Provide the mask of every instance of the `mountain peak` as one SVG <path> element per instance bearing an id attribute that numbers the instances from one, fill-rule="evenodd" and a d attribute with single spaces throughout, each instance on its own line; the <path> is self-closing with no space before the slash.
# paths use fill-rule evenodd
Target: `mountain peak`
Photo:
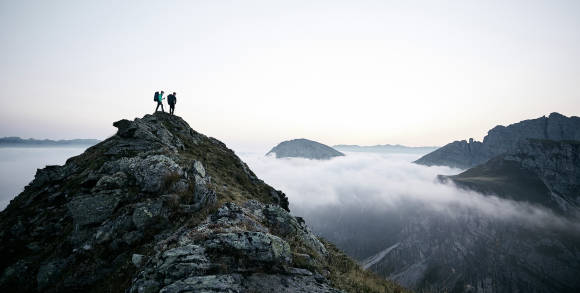
<path id="1" fill-rule="evenodd" d="M 148 292 L 219 291 L 334 292 L 369 286 L 378 292 L 400 290 L 398 286 L 366 272 L 332 245 L 314 235 L 302 219 L 290 215 L 286 196 L 260 180 L 238 156 L 218 140 L 196 132 L 182 118 L 162 113 L 157 113 L 132 120 L 119 120 L 113 124 L 118 130 L 116 134 L 66 162 L 64 166 L 51 166 L 38 170 L 34 180 L 0 214 L 0 250 L 4 255 L 0 260 L 0 291 L 39 292 Z"/>

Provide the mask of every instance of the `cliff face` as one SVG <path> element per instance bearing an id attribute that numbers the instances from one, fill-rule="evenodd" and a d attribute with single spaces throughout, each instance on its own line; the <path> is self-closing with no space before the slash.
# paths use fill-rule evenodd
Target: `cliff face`
<path id="1" fill-rule="evenodd" d="M 295 140 L 285 141 L 279 144 L 267 153 L 266 155 L 275 154 L 276 158 L 295 157 L 299 158 L 316 159 L 320 160 L 329 159 L 339 156 L 344 156 L 344 154 L 326 145 L 313 141 L 305 139 L 293 139 Z"/>
<path id="2" fill-rule="evenodd" d="M 580 141 L 562 141 L 540 140 L 527 140 L 517 145 L 516 149 L 504 157 L 505 160 L 517 162 L 524 169 L 529 170 L 535 174 L 544 182 L 551 192 L 552 200 L 565 212 L 580 211 Z"/>
<path id="3" fill-rule="evenodd" d="M 431 166 L 434 165 L 441 165 L 465 169 L 487 162 L 490 159 L 497 156 L 514 150 L 520 141 L 528 138 L 560 141 L 563 140 L 580 140 L 580 118 L 575 116 L 567 117 L 557 113 L 553 113 L 548 116 L 535 119 L 527 120 L 507 126 L 497 126 L 490 130 L 484 138 L 482 142 L 472 141 L 456 141 L 446 145 L 418 159 L 415 163 Z"/>
<path id="4" fill-rule="evenodd" d="M 485 163 L 454 176 L 438 176 L 443 181 L 451 180 L 460 187 L 470 189 L 487 194 L 493 194 L 519 201 L 524 201 L 553 209 L 557 212 L 567 214 L 580 213 L 580 141 L 558 141 L 529 139 L 520 141 L 510 152 L 492 159 Z"/>
<path id="5" fill-rule="evenodd" d="M 253 292 L 267 290 L 278 292 L 336 292 L 366 287 L 370 292 L 404 290 L 394 284 L 380 279 L 364 271 L 332 245 L 316 237 L 301 219 L 292 216 L 288 211 L 288 201 L 284 194 L 261 181 L 234 153 L 219 141 L 196 132 L 181 118 L 160 113 L 132 121 L 122 120 L 113 124 L 118 130 L 116 135 L 90 148 L 84 153 L 68 160 L 64 166 L 49 166 L 38 171 L 33 181 L 0 214 L 0 292 Z"/>

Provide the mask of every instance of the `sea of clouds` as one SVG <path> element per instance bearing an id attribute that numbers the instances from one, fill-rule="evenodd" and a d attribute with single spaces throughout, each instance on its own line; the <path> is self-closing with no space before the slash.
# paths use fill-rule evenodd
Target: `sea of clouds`
<path id="1" fill-rule="evenodd" d="M 411 163 L 421 155 L 373 153 L 347 153 L 346 156 L 323 161 L 294 158 L 279 159 L 259 153 L 246 152 L 239 155 L 260 178 L 272 186 L 285 192 L 289 199 L 292 212 L 311 220 L 320 220 L 315 216 L 322 211 L 332 209 L 343 210 L 347 207 L 362 217 L 368 212 L 382 212 L 386 213 L 403 209 L 419 209 L 451 217 L 461 216 L 467 213 L 477 213 L 483 216 L 502 221 L 516 222 L 538 228 L 572 229 L 580 232 L 580 225 L 577 221 L 561 217 L 546 209 L 525 203 L 513 201 L 460 189 L 451 184 L 442 184 L 437 179 L 437 174 L 450 175 L 459 174 L 462 170 L 443 167 L 428 167 Z"/>

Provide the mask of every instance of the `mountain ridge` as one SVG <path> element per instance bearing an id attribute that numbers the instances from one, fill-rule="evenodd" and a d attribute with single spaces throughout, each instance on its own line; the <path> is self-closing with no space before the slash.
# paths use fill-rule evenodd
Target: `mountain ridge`
<path id="1" fill-rule="evenodd" d="M 217 292 L 277 291 L 282 292 L 339 292 L 361 290 L 368 292 L 405 292 L 404 288 L 379 278 L 364 270 L 330 243 L 313 234 L 303 220 L 289 213 L 287 197 L 259 179 L 237 155 L 218 140 L 196 132 L 181 118 L 157 112 L 132 121 L 123 119 L 112 124 L 118 129 L 116 134 L 66 162 L 63 166 L 49 166 L 38 170 L 34 180 L 0 214 L 0 250 L 4 256 L 0 261 L 0 290 L 26 292 Z"/>
<path id="2" fill-rule="evenodd" d="M 31 138 L 27 139 L 23 139 L 19 137 L 2 137 L 0 140 L 0 147 L 11 146 L 58 146 L 81 145 L 94 145 L 100 142 L 100 140 L 94 139 L 76 139 L 62 140 L 40 139 L 35 139 Z"/>
<path id="3" fill-rule="evenodd" d="M 462 169 L 466 169 L 484 163 L 494 157 L 510 151 L 516 148 L 520 140 L 529 138 L 534 139 L 545 139 L 558 141 L 563 140 L 580 140 L 580 118 L 576 116 L 567 117 L 553 111 L 548 117 L 544 116 L 539 118 L 525 120 L 505 126 L 499 125 L 492 128 L 484 138 L 482 142 L 476 141 L 472 139 L 452 142 L 416 160 L 415 163 L 429 166 L 438 165 L 448 166 Z"/>

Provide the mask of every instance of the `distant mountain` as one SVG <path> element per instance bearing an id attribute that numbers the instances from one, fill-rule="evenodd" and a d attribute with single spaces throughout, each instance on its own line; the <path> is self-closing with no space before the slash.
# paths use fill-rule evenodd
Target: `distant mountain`
<path id="1" fill-rule="evenodd" d="M 439 179 L 445 182 L 450 180 L 460 187 L 473 190 L 487 194 L 493 194 L 519 201 L 524 201 L 548 207 L 560 213 L 575 212 L 580 212 L 580 141 L 560 141 L 529 139 L 520 142 L 515 150 L 492 159 L 485 163 L 454 176 L 439 176 Z"/>
<path id="2" fill-rule="evenodd" d="M 324 159 L 330 159 L 334 157 L 340 156 L 344 156 L 344 154 L 326 145 L 311 140 L 305 139 L 295 139 L 291 140 L 282 142 L 275 147 L 270 150 L 266 155 L 275 154 L 276 158 L 294 157 L 323 160 Z"/>
<path id="3" fill-rule="evenodd" d="M 424 153 L 431 152 L 437 149 L 438 147 L 431 146 L 421 147 L 411 147 L 397 144 L 395 145 L 388 144 L 382 145 L 367 146 L 351 145 L 341 145 L 343 144 L 334 146 L 332 147 L 340 151 L 361 152 L 386 153 L 404 153 L 419 154 Z"/>
<path id="4" fill-rule="evenodd" d="M 101 141 L 94 139 L 83 139 L 61 140 L 52 140 L 46 139 L 42 140 L 32 139 L 23 139 L 19 137 L 4 137 L 0 139 L 0 147 L 13 146 L 57 146 L 80 145 L 95 145 Z"/>
<path id="5" fill-rule="evenodd" d="M 536 119 L 526 120 L 507 126 L 497 126 L 490 130 L 481 143 L 470 138 L 469 142 L 463 140 L 450 143 L 418 159 L 415 163 L 429 166 L 436 165 L 441 165 L 465 169 L 473 167 L 486 162 L 490 159 L 499 155 L 506 153 L 515 149 L 521 140 L 530 138 L 535 139 L 544 139 L 557 141 L 568 140 L 580 140 L 580 118 L 575 116 L 567 117 L 558 113 L 552 113 L 547 117 L 541 117 Z"/>

